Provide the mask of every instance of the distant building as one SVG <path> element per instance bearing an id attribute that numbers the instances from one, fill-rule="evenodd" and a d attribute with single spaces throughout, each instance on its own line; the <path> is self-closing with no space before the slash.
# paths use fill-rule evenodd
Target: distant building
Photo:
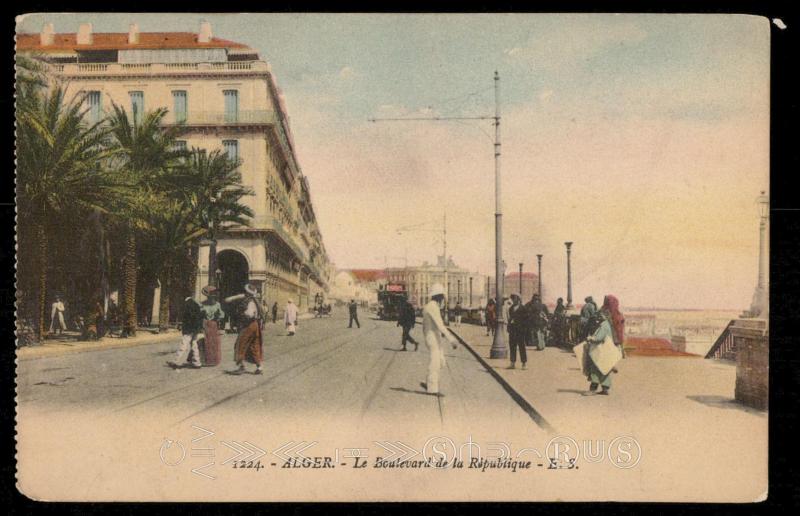
<path id="1" fill-rule="evenodd" d="M 331 298 L 344 302 L 348 302 L 353 299 L 362 304 L 372 304 L 377 303 L 377 291 L 386 283 L 384 271 L 379 269 L 343 269 L 336 271 L 333 277 L 333 284 L 329 294 Z"/>
<path id="2" fill-rule="evenodd" d="M 409 293 L 409 300 L 418 307 L 427 303 L 430 298 L 428 294 L 431 286 L 436 283 L 445 284 L 445 264 L 443 256 L 438 256 L 436 265 L 425 262 L 420 266 L 386 268 L 386 276 L 388 283 L 401 283 L 405 285 Z M 447 268 L 447 283 L 446 290 L 450 306 L 454 306 L 459 301 L 465 308 L 471 305 L 478 306 L 485 303 L 485 290 L 483 286 L 485 282 L 485 276 L 467 270 L 456 265 L 450 256 L 448 257 Z M 470 279 L 472 279 L 472 288 L 470 291 Z"/>
<path id="3" fill-rule="evenodd" d="M 505 275 L 503 287 L 503 295 L 507 297 L 514 293 L 520 294 L 522 300 L 526 302 L 530 300 L 532 296 L 538 292 L 538 275 L 531 272 L 522 272 L 522 289 L 520 292 L 520 276 L 519 272 L 512 272 Z M 492 275 L 489 279 L 489 294 L 492 298 L 496 297 L 496 284 Z M 546 293 L 543 286 L 543 297 L 545 297 L 545 301 L 552 301 L 546 298 Z"/>

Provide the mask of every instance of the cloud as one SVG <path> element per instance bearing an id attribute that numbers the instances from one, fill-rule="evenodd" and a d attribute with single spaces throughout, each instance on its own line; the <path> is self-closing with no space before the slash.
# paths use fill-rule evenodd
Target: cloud
<path id="1" fill-rule="evenodd" d="M 545 33 L 538 33 L 531 36 L 526 44 L 504 51 L 510 61 L 524 64 L 538 70 L 558 70 L 561 74 L 567 68 L 579 65 L 591 57 L 612 48 L 622 45 L 632 45 L 642 42 L 647 36 L 647 32 L 631 19 L 610 24 L 591 18 L 584 18 L 583 23 L 570 23 L 570 29 L 556 26 Z"/>

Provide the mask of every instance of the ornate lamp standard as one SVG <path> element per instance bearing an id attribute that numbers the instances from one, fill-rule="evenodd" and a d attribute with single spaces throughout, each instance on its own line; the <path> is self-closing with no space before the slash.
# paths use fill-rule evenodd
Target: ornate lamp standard
<path id="1" fill-rule="evenodd" d="M 471 309 L 473 302 L 473 278 L 471 275 L 469 278 L 469 289 L 470 295 L 469 300 L 470 298 L 469 305 Z"/>
<path id="2" fill-rule="evenodd" d="M 542 294 L 542 286 L 541 267 L 543 255 L 541 254 L 537 254 L 538 268 L 538 289 L 537 291 L 541 302 L 543 302 L 542 298 L 541 300 Z"/>
<path id="3" fill-rule="evenodd" d="M 765 317 L 768 313 L 768 284 L 766 276 L 768 264 L 767 241 L 767 227 L 769 220 L 769 198 L 763 190 L 760 195 L 756 200 L 758 207 L 760 217 L 759 232 L 760 230 L 759 245 L 758 278 L 756 287 L 749 312 L 750 317 Z"/>
<path id="4" fill-rule="evenodd" d="M 567 304 L 566 309 L 573 309 L 572 298 L 572 292 L 571 269 L 571 247 L 574 242 L 565 242 L 567 257 Z"/>

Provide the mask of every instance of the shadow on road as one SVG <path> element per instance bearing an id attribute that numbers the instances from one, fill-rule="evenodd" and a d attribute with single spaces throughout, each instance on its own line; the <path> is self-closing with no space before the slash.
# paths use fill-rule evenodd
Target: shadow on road
<path id="1" fill-rule="evenodd" d="M 444 395 L 440 393 L 429 393 L 426 391 L 417 390 L 413 390 L 402 387 L 391 387 L 390 390 L 401 392 L 430 396 L 443 397 Z"/>
<path id="2" fill-rule="evenodd" d="M 557 389 L 558 394 L 559 393 L 569 393 L 573 394 L 584 395 L 582 394 L 587 391 L 584 390 L 572 389 Z"/>
<path id="3" fill-rule="evenodd" d="M 701 403 L 707 406 L 716 408 L 740 410 L 745 412 L 763 417 L 766 417 L 766 412 L 751 408 L 746 406 L 734 399 L 716 395 L 691 395 L 686 398 Z"/>

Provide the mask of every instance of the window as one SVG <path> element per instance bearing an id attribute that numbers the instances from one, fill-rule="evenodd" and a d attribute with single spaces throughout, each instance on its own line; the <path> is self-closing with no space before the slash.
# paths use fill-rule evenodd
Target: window
<path id="1" fill-rule="evenodd" d="M 177 151 L 186 151 L 187 149 L 187 142 L 184 140 L 176 140 L 174 143 L 174 149 Z"/>
<path id="2" fill-rule="evenodd" d="M 184 90 L 172 90 L 173 100 L 173 110 L 176 124 L 186 122 L 187 117 L 188 103 L 187 92 Z"/>
<path id="3" fill-rule="evenodd" d="M 102 117 L 101 92 L 97 91 L 89 91 L 87 94 L 87 101 L 89 108 L 89 117 L 91 123 L 96 123 L 100 121 Z"/>
<path id="4" fill-rule="evenodd" d="M 224 99 L 225 117 L 225 122 L 238 122 L 238 90 L 223 90 Z"/>
<path id="5" fill-rule="evenodd" d="M 224 140 L 222 141 L 224 151 L 230 160 L 237 161 L 239 158 L 238 140 Z"/>
<path id="6" fill-rule="evenodd" d="M 144 93 L 141 91 L 131 91 L 129 93 L 131 101 L 131 106 L 133 117 L 134 125 L 140 121 L 144 111 Z"/>

